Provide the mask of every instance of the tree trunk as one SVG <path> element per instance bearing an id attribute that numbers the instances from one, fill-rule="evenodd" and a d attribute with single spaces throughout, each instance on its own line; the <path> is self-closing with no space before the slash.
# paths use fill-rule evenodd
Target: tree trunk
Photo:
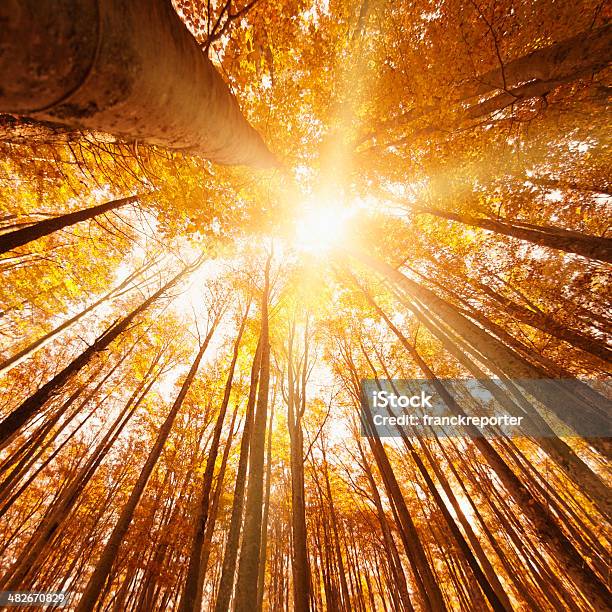
<path id="1" fill-rule="evenodd" d="M 499 375 L 500 379 L 512 394 L 502 390 L 495 382 L 488 380 L 486 374 L 461 349 L 461 340 L 452 337 L 432 319 L 427 311 L 412 304 L 400 295 L 396 294 L 402 304 L 406 305 L 420 322 L 439 340 L 447 351 L 476 379 L 480 380 L 482 384 L 500 404 L 513 416 L 522 416 L 529 427 L 538 432 L 539 436 L 535 440 L 539 445 L 568 477 L 579 484 L 584 494 L 588 495 L 601 514 L 607 518 L 611 516 L 612 510 L 606 484 L 562 439 L 558 437 L 548 424 L 531 405 L 512 381 L 506 377 L 502 369 L 482 356 L 478 356 L 494 374 Z M 369 292 L 362 288 L 366 298 L 396 335 L 401 334 L 374 300 Z M 518 405 L 513 399 L 512 393 L 518 401 Z"/>
<path id="2" fill-rule="evenodd" d="M 246 411 L 246 421 L 243 429 L 238 468 L 236 479 L 231 517 L 223 561 L 221 578 L 215 606 L 215 612 L 227 612 L 230 608 L 230 604 L 235 578 L 236 561 L 238 556 L 238 549 L 242 519 L 249 450 L 259 375 L 261 351 L 261 343 L 259 343 L 256 350 L 251 370 L 249 396 Z"/>
<path id="3" fill-rule="evenodd" d="M 507 593 L 506 593 L 493 566 L 489 560 L 478 538 L 474 532 L 470 523 L 466 517 L 445 475 L 441 469 L 436 458 L 431 453 L 426 444 L 421 441 L 420 445 L 440 483 L 456 514 L 488 579 L 499 599 L 508 610 L 513 610 Z"/>
<path id="4" fill-rule="evenodd" d="M 130 524 L 136 507 L 143 493 L 149 478 L 157 462 L 168 437 L 177 414 L 197 373 L 202 358 L 215 330 L 217 321 L 214 322 L 202 344 L 182 385 L 178 395 L 158 433 L 157 437 L 139 477 L 128 499 L 102 552 L 95 569 L 85 588 L 76 610 L 80 612 L 88 612 L 94 609 L 99 596 L 107 580 L 116 559 L 117 553 Z"/>
<path id="5" fill-rule="evenodd" d="M 460 90 L 461 99 L 482 95 L 496 89 L 511 89 L 533 80 L 541 82 L 565 80 L 579 76 L 588 76 L 608 66 L 612 42 L 611 33 L 612 27 L 609 23 L 599 28 L 581 32 L 570 38 L 557 42 L 505 63 L 503 69 L 497 68 L 480 76 Z"/>
<path id="6" fill-rule="evenodd" d="M 374 479 L 370 465 L 366 457 L 360 440 L 358 438 L 357 443 L 362 461 L 362 468 L 367 477 L 372 495 L 372 500 L 375 506 L 379 523 L 381 527 L 386 549 L 389 555 L 389 564 L 393 577 L 395 586 L 398 588 L 400 602 L 404 609 L 410 612 L 414 611 L 410 598 L 404 573 L 395 542 L 389 526 L 377 485 Z"/>
<path id="7" fill-rule="evenodd" d="M 104 350 L 118 337 L 127 330 L 129 326 L 135 318 L 147 309 L 163 294 L 177 283 L 186 275 L 198 267 L 203 259 L 201 258 L 193 265 L 187 266 L 179 273 L 131 312 L 123 319 L 109 328 L 91 345 L 55 376 L 8 415 L 0 424 L 0 449 L 6 446 L 18 432 L 44 405 L 48 400 L 60 391 L 64 384 L 90 362 L 94 356 Z"/>
<path id="8" fill-rule="evenodd" d="M 428 214 L 449 220 L 527 241 L 537 245 L 580 255 L 592 259 L 612 263 L 612 239 L 595 236 L 549 226 L 539 226 L 505 219 L 503 220 L 479 218 L 466 214 L 447 211 L 433 207 L 414 206 L 415 212 Z"/>
<path id="9" fill-rule="evenodd" d="M 356 249 L 349 250 L 354 257 L 375 270 L 422 303 L 440 319 L 455 330 L 459 336 L 476 350 L 492 361 L 498 363 L 508 377 L 516 379 L 537 380 L 547 378 L 542 372 L 495 338 L 460 314 L 454 306 L 437 296 L 434 292 L 412 280 L 385 262 Z M 571 393 L 561 385 L 557 385 L 551 380 L 549 385 L 532 384 L 529 391 L 550 410 L 576 431 L 584 431 L 586 420 L 591 431 L 601 431 L 603 436 L 610 428 L 609 419 L 579 397 Z M 563 408 L 568 406 L 573 406 L 571 410 Z M 602 396 L 604 406 L 606 401 Z"/>
<path id="10" fill-rule="evenodd" d="M 75 128 L 104 132 L 126 139 L 196 153 L 219 163 L 269 167 L 276 163 L 260 136 L 247 122 L 220 75 L 179 18 L 169 0 L 25 0 L 17 5 L 4 2 L 0 8 L 0 21 L 3 25 L 0 45 L 3 51 L 0 57 L 0 111 Z"/>
<path id="11" fill-rule="evenodd" d="M 294 606 L 296 612 L 309 612 L 310 592 L 309 563 L 307 547 L 307 535 L 305 509 L 304 474 L 303 440 L 302 419 L 306 405 L 306 379 L 309 366 L 308 357 L 308 320 L 307 318 L 304 335 L 304 357 L 298 360 L 298 372 L 294 364 L 295 320 L 291 327 L 287 351 L 287 363 L 288 385 L 286 401 L 288 408 L 288 424 L 290 443 L 291 495 L 292 529 L 292 563 Z M 298 380 L 296 375 L 300 373 L 301 368 L 301 376 Z"/>
<path id="12" fill-rule="evenodd" d="M 180 612 L 196 612 L 200 610 L 202 593 L 198 589 L 198 581 L 200 574 L 200 567 L 211 493 L 215 468 L 223 426 L 230 398 L 235 367 L 238 358 L 241 339 L 246 325 L 250 303 L 249 303 L 241 323 L 234 345 L 232 358 L 229 368 L 223 397 L 215 425 L 202 482 L 202 488 L 195 513 L 194 530 L 190 558 L 184 590 L 179 608 Z"/>
<path id="13" fill-rule="evenodd" d="M 565 567 L 568 574 L 585 596 L 599 607 L 606 608 L 610 593 L 605 585 L 581 556 L 573 545 L 556 523 L 554 518 L 543 504 L 534 496 L 512 471 L 486 438 L 480 436 L 474 427 L 469 426 L 465 428 L 475 445 L 501 480 L 508 492 L 523 511 L 527 519 L 531 522 L 541 542 L 546 544 Z M 430 380 L 444 402 L 455 414 L 465 414 L 420 355 L 387 317 L 386 322 L 413 358 L 425 377 Z M 372 419 L 366 403 L 364 409 L 367 419 Z M 372 421 L 370 428 L 374 430 Z"/>
<path id="14" fill-rule="evenodd" d="M 34 143 L 39 144 L 64 144 L 80 139 L 82 136 L 78 130 L 71 129 L 64 126 L 46 122 L 28 119 L 24 117 L 19 118 L 6 114 L 0 114 L 0 142 L 10 142 L 16 144 L 26 145 Z"/>
<path id="15" fill-rule="evenodd" d="M 218 512 L 219 503 L 224 487 L 224 482 L 229 455 L 235 431 L 234 428 L 239 407 L 239 403 L 237 402 L 230 422 L 229 431 L 225 444 L 223 453 L 216 480 L 215 488 L 211 499 L 210 508 L 207 514 L 206 529 L 203 542 L 198 581 L 198 599 L 200 604 L 200 608 L 195 607 L 197 612 L 201 609 L 201 605 L 203 586 L 206 574 Z"/>
<path id="16" fill-rule="evenodd" d="M 569 190 L 590 192 L 596 194 L 612 195 L 612 186 L 607 184 L 589 185 L 579 182 L 571 180 L 566 180 L 550 177 L 542 177 L 530 176 L 525 174 L 523 178 L 523 182 L 528 182 L 543 188 Z"/>
<path id="17" fill-rule="evenodd" d="M 330 484 L 328 463 L 324 444 L 321 445 L 322 455 L 323 474 L 325 482 L 325 489 L 329 511 L 329 521 L 331 529 L 332 541 L 330 548 L 330 556 L 336 560 L 336 566 L 333 572 L 338 578 L 340 584 L 341 596 L 341 608 L 348 612 L 351 608 L 351 601 L 342 552 L 340 544 L 337 515 Z"/>
<path id="18" fill-rule="evenodd" d="M 261 366 L 258 397 L 250 449 L 249 472 L 243 536 L 236 589 L 235 612 L 251 612 L 258 599 L 258 583 L 260 556 L 263 501 L 263 487 L 265 440 L 270 372 L 270 356 L 268 310 L 271 254 L 266 262 L 264 291 L 262 297 L 261 313 L 262 321 L 260 341 L 261 345 Z"/>
<path id="19" fill-rule="evenodd" d="M 474 535 L 469 524 L 461 520 L 463 515 L 461 510 L 447 481 L 433 460 L 426 444 L 420 436 L 414 436 L 431 464 L 433 469 L 467 534 L 469 540 L 482 567 L 483 575 L 460 531 L 458 529 L 429 474 L 423 462 L 407 436 L 404 428 L 396 426 L 408 451 L 413 458 L 431 491 L 436 502 L 460 548 L 463 552 L 479 583 L 494 610 L 498 609 L 511 611 L 512 607 L 508 598 L 502 587 L 496 574 Z M 391 375 L 381 357 L 377 351 L 377 356 L 382 366 L 384 374 L 391 383 L 394 392 L 399 395 L 392 381 Z M 376 371 L 372 368 L 379 390 L 381 390 Z M 493 590 L 492 594 L 489 589 Z"/>
<path id="20" fill-rule="evenodd" d="M 567 343 L 593 355 L 606 362 L 612 362 L 612 350 L 607 346 L 605 341 L 586 335 L 559 322 L 547 313 L 535 307 L 527 308 L 502 295 L 489 286 L 479 282 L 467 280 L 470 283 L 503 307 L 504 312 L 517 320 Z"/>
<path id="21" fill-rule="evenodd" d="M 274 417 L 274 399 L 271 404 L 270 416 L 268 426 L 268 435 L 266 465 L 266 480 L 262 521 L 261 541 L 258 580 L 257 593 L 258 591 L 258 599 L 256 609 L 261 610 L 263 606 L 263 597 L 265 586 L 265 575 L 267 555 L 268 530 L 268 526 L 270 507 L 270 502 L 272 467 L 272 429 Z"/>
<path id="22" fill-rule="evenodd" d="M 118 297 L 128 286 L 134 279 L 141 275 L 152 266 L 150 262 L 134 272 L 118 285 L 113 288 L 102 297 L 83 309 L 79 313 L 57 326 L 57 327 L 31 343 L 8 359 L 0 362 L 0 376 L 18 365 L 26 359 L 45 346 L 73 324 L 77 322 L 100 305 L 112 298 Z"/>
<path id="23" fill-rule="evenodd" d="M 607 24 L 597 29 L 583 31 L 571 38 L 557 42 L 505 63 L 503 69 L 497 68 L 477 76 L 456 90 L 456 96 L 450 103 L 465 103 L 476 96 L 483 96 L 499 89 L 500 93 L 484 101 L 473 105 L 459 115 L 458 123 L 466 119 L 474 119 L 501 109 L 526 99 L 545 95 L 558 86 L 582 78 L 589 77 L 607 67 L 612 49 L 611 25 Z M 382 136 L 386 131 L 400 127 L 438 112 L 440 108 L 432 104 L 422 110 L 412 109 L 382 123 L 373 131 L 360 137 L 353 145 L 358 146 L 373 138 Z M 408 141 L 419 133 L 438 130 L 440 126 L 432 123 L 401 140 Z"/>
<path id="24" fill-rule="evenodd" d="M 160 351 L 126 404 L 79 473 L 67 487 L 55 504 L 47 511 L 46 515 L 30 539 L 13 567 L 3 578 L 0 587 L 10 590 L 18 589 L 29 572 L 36 570 L 37 560 L 73 507 L 79 496 L 93 476 L 96 470 L 139 406 L 148 394 L 151 388 L 158 377 L 159 371 L 148 384 L 147 379 L 152 373 L 162 355 Z M 138 396 L 146 383 L 147 385 L 143 393 Z"/>
<path id="25" fill-rule="evenodd" d="M 52 233 L 56 231 L 64 229 L 73 225 L 119 208 L 138 200 L 138 196 L 134 195 L 127 197 L 110 201 L 99 205 L 40 221 L 21 229 L 0 235 L 0 254 L 2 254 Z"/>
<path id="26" fill-rule="evenodd" d="M 420 580 L 424 589 L 421 593 L 423 602 L 430 611 L 439 612 L 447 609 L 439 586 L 430 566 L 417 530 L 408 510 L 406 503 L 384 448 L 375 428 L 371 412 L 365 398 L 362 402 L 362 410 L 369 444 L 382 477 L 388 496 L 392 500 L 403 528 L 407 534 L 407 538 L 405 542 L 406 552 L 414 573 Z"/>
<path id="27" fill-rule="evenodd" d="M 539 436 L 534 439 L 538 444 L 567 476 L 579 485 L 583 493 L 590 498 L 594 505 L 603 516 L 609 519 L 612 515 L 612 502 L 609 495 L 609 487 L 575 452 L 562 438 L 558 437 L 541 415 L 537 412 L 511 380 L 506 378 L 503 372 L 490 362 L 486 364 L 493 374 L 497 374 L 511 393 L 504 391 L 493 381 L 487 380 L 484 372 L 468 357 L 464 354 L 454 340 L 442 329 L 430 320 L 426 313 L 417 309 L 412 309 L 418 320 L 441 341 L 446 350 L 458 360 L 475 378 L 480 380 L 492 395 L 511 415 L 523 417 L 530 428 L 538 432 Z M 512 395 L 516 398 L 517 403 L 513 400 Z"/>

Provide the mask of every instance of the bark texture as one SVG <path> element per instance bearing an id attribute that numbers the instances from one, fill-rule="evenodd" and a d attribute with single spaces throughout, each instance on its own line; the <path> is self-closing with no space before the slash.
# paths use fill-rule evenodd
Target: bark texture
<path id="1" fill-rule="evenodd" d="M 105 132 L 121 138 L 195 153 L 219 163 L 271 167 L 277 163 L 260 136 L 243 116 L 235 99 L 219 74 L 175 12 L 169 0 L 26 0 L 4 2 L 0 7 L 0 111 L 70 128 Z"/>

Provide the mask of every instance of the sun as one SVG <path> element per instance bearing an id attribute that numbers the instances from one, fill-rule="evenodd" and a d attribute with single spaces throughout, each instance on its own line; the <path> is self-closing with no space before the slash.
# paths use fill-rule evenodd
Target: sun
<path id="1" fill-rule="evenodd" d="M 302 215 L 296 219 L 295 232 L 295 245 L 297 249 L 317 254 L 323 254 L 342 245 L 347 237 L 347 223 L 352 214 L 348 208 L 337 205 L 331 202 L 323 202 L 306 206 Z"/>

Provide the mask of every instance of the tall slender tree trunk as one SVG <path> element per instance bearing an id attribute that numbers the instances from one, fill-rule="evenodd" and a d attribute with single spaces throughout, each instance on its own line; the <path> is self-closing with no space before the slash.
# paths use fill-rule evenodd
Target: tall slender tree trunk
<path id="1" fill-rule="evenodd" d="M 8 371 L 19 364 L 49 343 L 72 325 L 80 320 L 99 306 L 112 298 L 118 297 L 130 284 L 134 279 L 141 275 L 154 264 L 150 263 L 143 266 L 130 275 L 118 285 L 113 288 L 102 297 L 86 307 L 74 316 L 62 323 L 9 358 L 0 363 L 0 375 Z"/>
<path id="2" fill-rule="evenodd" d="M 138 195 L 131 196 L 111 201 L 91 207 L 40 221 L 24 228 L 0 235 L 0 254 L 9 251 L 57 231 L 61 230 L 81 222 L 85 221 L 135 202 L 138 200 Z"/>
<path id="3" fill-rule="evenodd" d="M 197 153 L 218 163 L 263 166 L 275 165 L 275 161 L 257 132 L 248 124 L 224 81 L 175 12 L 170 0 L 24 0 L 17 11 L 11 2 L 0 6 L 0 21 L 3 25 L 0 42 L 3 52 L 0 58 L 0 111 L 75 128 L 104 132 L 126 139 Z"/>
<path id="4" fill-rule="evenodd" d="M 265 437 L 268 403 L 270 371 L 270 357 L 268 307 L 269 298 L 271 254 L 266 263 L 264 288 L 262 298 L 261 313 L 262 321 L 260 342 L 261 346 L 261 365 L 258 397 L 250 449 L 249 472 L 243 536 L 236 589 L 235 608 L 236 612 L 252 612 L 252 606 L 258 602 L 258 583 L 261 543 L 261 535 L 263 500 L 263 475 L 265 447 Z"/>
<path id="5" fill-rule="evenodd" d="M 220 583 L 215 606 L 215 612 L 228 612 L 235 579 L 235 573 L 243 511 L 249 451 L 259 376 L 261 352 L 261 343 L 258 343 L 251 370 L 249 396 L 246 411 L 246 419 L 242 436 L 238 468 L 234 492 L 232 511 L 224 556 Z"/>
<path id="6" fill-rule="evenodd" d="M 394 580 L 394 584 L 398 587 L 400 601 L 404 609 L 410 612 L 414 610 L 409 594 L 404 573 L 395 542 L 386 517 L 376 482 L 375 482 L 370 465 L 366 457 L 360 440 L 356 440 L 362 461 L 364 471 L 368 480 L 373 500 L 377 513 L 377 517 L 382 531 L 386 549 L 389 554 L 389 564 Z"/>
<path id="7" fill-rule="evenodd" d="M 421 591 L 422 602 L 433 612 L 444 611 L 446 607 L 442 593 L 430 566 L 413 520 L 410 515 L 404 498 L 384 448 L 376 431 L 370 410 L 365 399 L 362 403 L 366 429 L 368 433 L 368 441 L 389 496 L 392 500 L 403 528 L 407 536 L 406 547 L 406 552 L 413 569 L 415 576 L 419 577 L 423 587 Z"/>
<path id="8" fill-rule="evenodd" d="M 93 357 L 103 351 L 118 337 L 127 330 L 136 317 L 145 311 L 161 296 L 180 281 L 184 277 L 198 267 L 204 259 L 200 258 L 195 264 L 189 265 L 144 301 L 119 322 L 113 325 L 108 329 L 91 345 L 55 376 L 8 415 L 0 424 L 0 449 L 6 446 L 11 440 L 28 421 L 39 412 L 47 401 L 59 392 L 66 383 L 91 361 Z"/>
<path id="9" fill-rule="evenodd" d="M 351 249 L 350 253 L 357 259 L 377 271 L 408 294 L 422 303 L 433 313 L 456 331 L 466 342 L 493 362 L 498 362 L 509 378 L 532 380 L 539 380 L 545 377 L 542 372 L 511 349 L 466 318 L 451 304 L 437 296 L 434 292 L 412 280 L 385 262 L 356 249 Z M 588 418 L 589 428 L 595 431 L 607 432 L 610 428 L 609 419 L 603 414 L 577 396 L 571 393 L 561 385 L 555 385 L 553 380 L 549 385 L 534 384 L 529 390 L 533 395 L 571 427 L 578 431 L 584 431 L 585 422 Z M 572 411 L 563 408 L 569 405 L 573 406 Z M 607 400 L 601 397 L 604 406 Z"/>
<path id="10" fill-rule="evenodd" d="M 303 441 L 302 419 L 306 406 L 306 382 L 309 365 L 308 356 L 308 319 L 307 317 L 304 333 L 304 353 L 302 358 L 298 360 L 298 372 L 294 363 L 295 319 L 291 327 L 287 351 L 287 364 L 288 385 L 286 401 L 288 408 L 288 425 L 290 444 L 292 536 L 292 564 L 294 609 L 298 612 L 308 612 L 310 603 L 310 584 L 305 507 L 304 474 Z"/>
<path id="11" fill-rule="evenodd" d="M 334 574 L 338 577 L 342 596 L 341 605 L 343 609 L 347 611 L 351 609 L 351 600 L 346 574 L 344 561 L 340 544 L 337 513 L 332 494 L 330 481 L 328 464 L 325 447 L 325 444 L 321 444 L 323 472 L 327 502 L 329 509 L 329 515 L 332 539 L 332 543 L 336 566 Z"/>
<path id="12" fill-rule="evenodd" d="M 518 340 L 499 325 L 483 314 L 479 307 L 473 305 L 467 300 L 455 292 L 449 289 L 449 284 L 456 284 L 458 277 L 445 272 L 446 283 L 429 278 L 430 282 L 441 289 L 455 301 L 463 305 L 463 308 L 457 308 L 459 313 L 478 323 L 484 329 L 529 362 L 540 371 L 540 375 L 551 378 L 572 379 L 572 390 L 595 407 L 600 406 L 603 398 L 587 384 L 574 378 L 570 372 L 542 354 L 533 350 L 533 348 Z M 402 302 L 407 303 L 399 289 L 392 290 Z M 589 311 L 587 315 L 587 321 L 598 315 Z M 424 279 L 426 277 L 410 267 L 409 270 Z M 601 322 L 604 328 L 608 323 L 603 318 Z M 462 281 L 472 284 L 467 278 Z M 487 290 L 491 289 L 487 285 Z"/>
<path id="13" fill-rule="evenodd" d="M 250 302 L 242 319 L 234 345 L 232 358 L 229 368 L 223 397 L 214 429 L 211 445 L 209 449 L 205 470 L 203 477 L 202 488 L 195 512 L 194 531 L 190 557 L 185 585 L 179 609 L 182 612 L 196 612 L 200 610 L 202 593 L 198 588 L 202 550 L 204 540 L 214 473 L 224 421 L 230 399 L 235 368 L 239 353 L 240 344 L 247 320 L 250 307 Z"/>
<path id="14" fill-rule="evenodd" d="M 554 88 L 564 83 L 568 83 L 580 78 L 589 77 L 608 66 L 612 43 L 610 23 L 601 27 L 581 32 L 570 38 L 556 42 L 509 61 L 504 61 L 504 66 L 476 76 L 457 89 L 454 103 L 467 102 L 472 98 L 485 95 L 496 90 L 502 92 L 480 103 L 476 103 L 465 112 L 464 117 L 475 118 L 495 111 L 527 98 L 546 95 Z M 374 130 L 356 140 L 355 147 L 376 136 L 380 136 L 387 130 L 397 128 L 423 118 L 440 110 L 436 105 L 430 105 L 422 110 L 409 110 L 383 122 Z M 437 127 L 433 123 L 424 129 Z"/>
<path id="15" fill-rule="evenodd" d="M 261 546 L 260 555 L 258 579 L 258 594 L 257 609 L 261 610 L 263 606 L 263 598 L 265 587 L 265 574 L 267 557 L 268 527 L 270 507 L 271 480 L 272 472 L 272 429 L 274 418 L 274 399 L 271 404 L 270 416 L 268 426 L 268 435 L 266 465 L 266 478 L 262 524 Z"/>
<path id="16" fill-rule="evenodd" d="M 473 375 L 510 414 L 523 417 L 526 423 L 540 434 L 536 440 L 539 445 L 568 477 L 578 483 L 584 492 L 593 502 L 603 517 L 612 517 L 612 502 L 609 495 L 609 488 L 604 482 L 574 451 L 562 438 L 558 437 L 548 424 L 531 405 L 512 381 L 504 376 L 503 371 L 497 369 L 495 364 L 488 364 L 492 372 L 499 375 L 502 382 L 512 391 L 523 408 L 514 402 L 511 395 L 501 389 L 495 382 L 487 380 L 485 373 L 467 356 L 461 350 L 441 327 L 435 324 L 424 311 L 418 308 L 410 308 L 418 320 L 440 340 L 447 351 L 452 355 Z M 382 316 L 388 321 L 385 314 L 379 310 Z M 378 311 L 378 306 L 374 304 Z"/>
<path id="17" fill-rule="evenodd" d="M 508 466 L 486 438 L 480 436 L 472 426 L 466 428 L 474 443 L 526 516 L 533 526 L 542 542 L 546 543 L 566 568 L 568 574 L 587 598 L 605 609 L 610 593 L 606 586 L 581 556 L 572 543 L 558 526 L 554 518 L 543 504 L 533 495 Z M 413 358 L 427 379 L 429 379 L 444 402 L 455 414 L 465 414 L 420 355 L 387 317 L 386 322 Z M 368 406 L 364 404 L 364 413 L 371 418 Z M 369 425 L 373 430 L 373 422 Z"/>
<path id="18" fill-rule="evenodd" d="M 610 263 L 612 262 L 612 239 L 601 237 L 549 226 L 540 226 L 516 221 L 479 218 L 466 214 L 447 211 L 433 207 L 415 206 L 416 212 L 428 214 L 467 225 L 477 227 L 497 233 L 527 241 L 537 245 L 580 255 L 585 257 Z"/>
<path id="19" fill-rule="evenodd" d="M 483 571 L 450 513 L 425 465 L 403 427 L 395 426 L 404 443 L 406 449 L 419 470 L 457 545 L 474 575 L 477 582 L 492 608 L 497 612 L 511 612 L 512 608 L 506 598 L 501 599 Z M 366 354 L 366 358 L 371 365 L 378 389 L 383 391 L 377 373 Z M 393 382 L 389 379 L 396 395 L 400 395 Z M 425 447 L 421 437 L 415 436 L 421 446 Z M 387 407 L 390 417 L 394 413 Z M 364 354 L 366 350 L 362 347 Z"/>
<path id="20" fill-rule="evenodd" d="M 225 444 L 223 453 L 216 480 L 214 491 L 212 495 L 210 506 L 207 517 L 205 534 L 202 549 L 198 582 L 198 590 L 201 605 L 204 580 L 205 580 L 212 543 L 218 512 L 219 503 L 225 484 L 225 477 L 229 455 L 235 431 L 234 428 L 239 407 L 239 403 L 237 402 L 230 422 L 229 431 Z"/>
<path id="21" fill-rule="evenodd" d="M 538 432 L 537 442 L 541 447 L 569 477 L 579 483 L 585 494 L 589 496 L 603 516 L 607 517 L 611 516 L 611 504 L 605 483 L 573 450 L 564 440 L 558 437 L 548 424 L 531 405 L 512 381 L 497 364 L 477 355 L 486 362 L 486 366 L 509 388 L 512 394 L 502 391 L 496 382 L 487 380 L 487 376 L 468 355 L 461 350 L 462 341 L 457 337 L 451 338 L 450 333 L 435 322 L 426 309 L 411 302 L 395 291 L 396 296 L 434 336 L 438 338 L 444 347 L 466 370 L 472 374 L 511 415 L 523 417 L 530 428 Z M 362 287 L 365 296 L 368 301 L 385 321 L 390 329 L 397 335 L 401 335 L 398 329 L 375 301 L 370 293 Z M 517 403 L 513 400 L 512 395 L 516 398 Z"/>
<path id="22" fill-rule="evenodd" d="M 607 362 L 612 362 L 612 351 L 605 342 L 560 323 L 547 313 L 541 310 L 528 308 L 499 293 L 487 285 L 470 279 L 468 282 L 500 305 L 507 314 L 521 322 L 525 323 L 573 346 L 591 354 Z"/>
<path id="23" fill-rule="evenodd" d="M 177 414 L 182 405 L 191 385 L 195 379 L 199 366 L 217 325 L 218 319 L 212 325 L 198 351 L 189 371 L 184 380 L 178 395 L 161 427 L 145 464 L 137 481 L 132 490 L 128 499 L 102 552 L 95 569 L 87 584 L 77 607 L 77 612 L 89 612 L 94 609 L 99 596 L 107 581 L 120 546 L 127 531 L 137 505 L 144 491 L 150 476 L 157 462 L 168 437 Z"/>
<path id="24" fill-rule="evenodd" d="M 159 371 L 147 385 L 147 381 L 161 357 L 161 351 L 155 358 L 141 382 L 135 390 L 124 407 L 81 470 L 58 499 L 54 506 L 48 510 L 47 514 L 25 547 L 16 563 L 0 582 L 0 587 L 10 590 L 16 590 L 21 586 L 25 577 L 36 568 L 36 562 L 76 502 L 79 495 L 93 476 L 96 470 L 141 403 L 145 398 L 159 375 Z M 139 394 L 146 385 L 143 393 Z"/>

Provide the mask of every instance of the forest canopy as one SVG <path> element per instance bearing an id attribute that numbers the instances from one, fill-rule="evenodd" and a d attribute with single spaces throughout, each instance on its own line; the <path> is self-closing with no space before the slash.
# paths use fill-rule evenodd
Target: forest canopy
<path id="1" fill-rule="evenodd" d="M 63 594 L 45 605 L 66 603 L 74 610 L 283 611 L 601 611 L 610 609 L 611 305 L 611 30 L 609 4 L 598 1 L 510 0 L 84 0 L 26 0 L 0 6 L 0 605 L 32 606 L 20 593 Z M 394 421 L 382 434 L 363 389 L 395 394 L 411 381 L 414 397 L 432 392 L 459 429 L 448 436 Z M 493 406 L 519 428 L 508 436 L 491 420 L 485 436 L 474 426 Z M 450 381 L 479 381 L 479 398 L 451 385 Z"/>

